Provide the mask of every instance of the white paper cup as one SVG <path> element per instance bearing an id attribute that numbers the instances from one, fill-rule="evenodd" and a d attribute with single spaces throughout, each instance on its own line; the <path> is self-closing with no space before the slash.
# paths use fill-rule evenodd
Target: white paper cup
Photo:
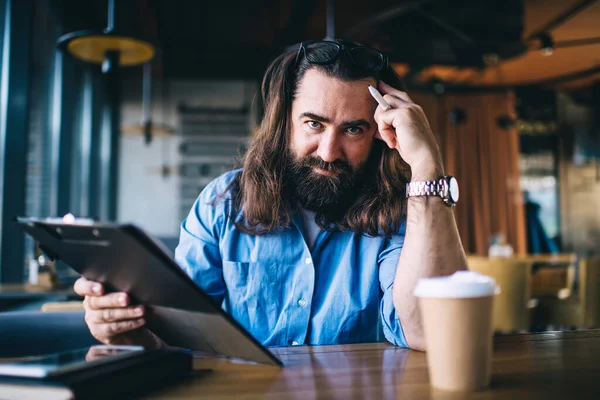
<path id="1" fill-rule="evenodd" d="M 492 308 L 494 296 L 500 292 L 493 278 L 473 272 L 460 271 L 450 276 L 420 279 L 413 293 L 418 296 L 425 336 L 430 382 L 433 387 L 444 390 L 468 392 L 480 390 L 489 386 L 491 375 L 491 361 L 493 328 L 492 323 Z"/>

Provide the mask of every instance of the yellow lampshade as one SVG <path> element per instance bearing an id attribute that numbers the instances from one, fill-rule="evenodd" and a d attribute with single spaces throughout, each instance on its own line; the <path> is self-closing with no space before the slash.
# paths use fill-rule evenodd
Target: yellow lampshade
<path id="1" fill-rule="evenodd" d="M 133 66 L 145 63 L 153 58 L 155 54 L 155 49 L 153 45 L 147 42 L 130 37 L 107 35 L 86 35 L 74 38 L 67 43 L 67 49 L 70 54 L 83 61 L 90 63 L 101 64 L 105 59 L 107 52 L 114 51 L 119 52 L 119 66 Z"/>

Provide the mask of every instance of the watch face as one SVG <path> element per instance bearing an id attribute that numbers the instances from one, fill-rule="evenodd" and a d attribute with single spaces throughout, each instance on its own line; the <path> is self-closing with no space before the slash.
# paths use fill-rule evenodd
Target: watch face
<path id="1" fill-rule="evenodd" d="M 457 180 L 453 177 L 449 179 L 449 193 L 451 201 L 455 203 L 458 201 L 459 197 L 459 189 Z"/>

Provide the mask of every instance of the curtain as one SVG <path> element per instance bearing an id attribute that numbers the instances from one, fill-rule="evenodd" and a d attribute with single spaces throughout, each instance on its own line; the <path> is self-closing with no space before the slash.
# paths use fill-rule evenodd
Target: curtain
<path id="1" fill-rule="evenodd" d="M 506 237 L 508 244 L 512 245 L 516 254 L 527 254 L 525 213 L 519 183 L 519 140 L 516 128 L 502 129 L 497 122 L 498 118 L 509 116 L 514 119 L 514 106 L 515 98 L 512 92 L 503 93 L 435 96 L 430 94 L 411 93 L 412 99 L 424 109 L 433 131 L 437 135 L 445 165 L 446 173 L 457 178 L 460 188 L 460 199 L 454 212 L 465 251 L 469 254 L 487 255 L 492 235 L 500 233 Z M 450 122 L 448 115 L 456 106 L 466 112 L 466 120 L 458 124 Z"/>

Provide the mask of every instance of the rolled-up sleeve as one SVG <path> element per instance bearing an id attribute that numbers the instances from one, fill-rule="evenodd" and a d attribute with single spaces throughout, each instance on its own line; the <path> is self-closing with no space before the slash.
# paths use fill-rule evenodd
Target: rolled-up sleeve
<path id="1" fill-rule="evenodd" d="M 384 336 L 391 343 L 398 346 L 408 347 L 399 318 L 397 317 L 393 301 L 393 289 L 396 270 L 403 246 L 405 233 L 405 224 L 402 225 L 397 235 L 393 235 L 387 242 L 385 249 L 379 254 L 379 275 L 380 285 L 383 295 L 380 305 L 380 315 Z"/>
<path id="2" fill-rule="evenodd" d="M 222 304 L 226 289 L 223 279 L 222 262 L 219 246 L 220 229 L 223 223 L 223 207 L 219 204 L 213 204 L 213 200 L 218 193 L 218 186 L 216 182 L 212 182 L 202 192 L 196 201 L 187 217 L 181 225 L 180 240 L 175 252 L 175 259 L 182 269 L 204 291 L 218 304 Z"/>

